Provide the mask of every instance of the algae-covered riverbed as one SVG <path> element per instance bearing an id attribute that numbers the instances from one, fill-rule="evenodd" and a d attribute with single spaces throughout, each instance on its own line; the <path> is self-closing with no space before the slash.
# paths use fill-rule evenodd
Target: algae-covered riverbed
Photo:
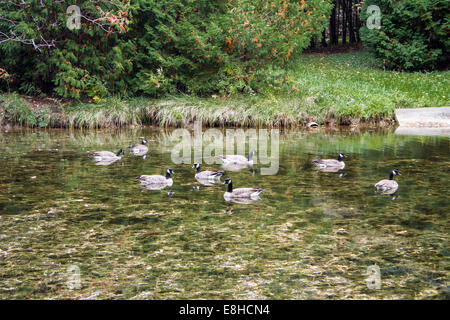
<path id="1" fill-rule="evenodd" d="M 226 177 L 231 177 L 235 187 L 256 187 L 264 189 L 260 200 L 249 204 L 226 202 L 223 197 L 226 186 L 202 186 L 195 179 L 192 164 L 175 164 L 171 155 L 175 143 L 169 139 L 173 130 L 136 129 L 85 131 L 71 130 L 19 130 L 2 133 L 0 137 L 0 298 L 5 299 L 385 299 L 449 299 L 449 203 L 450 153 L 448 137 L 397 136 L 391 129 L 380 131 L 325 130 L 280 132 L 279 149 L 279 168 L 276 175 L 263 175 L 258 164 L 250 169 L 224 172 Z M 168 167 L 174 168 L 173 186 L 160 190 L 148 190 L 141 187 L 135 177 L 142 174 L 163 174 Z M 322 172 L 315 169 L 311 160 L 318 158 L 335 158 L 340 151 L 347 154 L 345 169 L 339 172 Z M 86 154 L 100 150 L 116 151 L 122 147 L 126 152 L 121 160 L 105 166 L 95 165 Z M 400 187 L 394 196 L 375 194 L 374 183 L 387 178 L 394 167 L 403 174 L 395 178 Z M 147 158 L 132 156 L 125 147 L 139 142 L 142 136 L 149 140 Z M 219 169 L 221 165 L 202 163 L 204 169 Z"/>

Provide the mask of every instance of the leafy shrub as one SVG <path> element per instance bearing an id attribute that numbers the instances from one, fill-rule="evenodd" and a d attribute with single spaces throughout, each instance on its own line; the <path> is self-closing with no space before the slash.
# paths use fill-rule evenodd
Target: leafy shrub
<path id="1" fill-rule="evenodd" d="M 225 74 L 219 71 L 223 65 L 226 55 L 223 51 L 221 45 L 223 41 L 221 21 L 226 20 L 228 1 L 224 0 L 212 1 L 205 0 L 197 1 L 190 1 L 168 0 L 164 1 L 150 0 L 138 0 L 133 11 L 134 18 L 131 31 L 129 35 L 134 37 L 137 47 L 137 54 L 134 61 L 135 73 L 132 82 L 136 91 L 153 96 L 180 91 L 190 93 L 206 94 L 212 91 L 220 91 L 221 83 L 225 80 Z"/>
<path id="2" fill-rule="evenodd" d="M 225 49 L 233 59 L 238 59 L 243 62 L 245 68 L 255 69 L 268 64 L 282 65 L 308 46 L 312 37 L 320 35 L 328 23 L 328 18 L 331 8 L 330 2 L 321 0 L 300 1 L 280 0 L 236 0 L 231 2 L 230 17 L 223 28 L 225 35 Z"/>
<path id="3" fill-rule="evenodd" d="M 0 107 L 1 115 L 2 119 L 7 120 L 7 122 L 20 125 L 29 126 L 34 126 L 36 122 L 36 116 L 32 109 L 29 106 L 26 101 L 17 94 L 11 94 L 7 95 L 0 95 Z"/>
<path id="4" fill-rule="evenodd" d="M 66 25 L 70 15 L 66 13 L 69 4 L 60 1 L 46 0 L 31 0 L 22 2 L 6 1 L 0 2 L 0 40 L 4 41 L 0 46 L 0 66 L 6 69 L 14 77 L 10 84 L 22 93 L 34 95 L 53 92 L 62 97 L 80 98 L 106 95 L 110 92 L 126 91 L 127 87 L 124 75 L 132 70 L 131 58 L 134 47 L 132 42 L 123 39 L 122 32 L 126 30 L 130 17 L 128 13 L 129 1 L 110 0 L 98 1 L 81 0 L 76 2 L 83 16 L 79 29 L 70 30 Z"/>
<path id="5" fill-rule="evenodd" d="M 17 93 L 13 93 L 11 94 L 4 94 L 0 95 L 0 124 L 3 119 L 7 123 L 30 127 L 41 127 L 39 128 L 47 127 L 52 124 L 52 117 L 53 119 L 52 111 L 47 105 L 36 106 L 35 108 L 31 107 L 29 103 Z"/>
<path id="6" fill-rule="evenodd" d="M 367 21 L 368 17 L 367 8 L 371 5 L 377 5 L 381 11 L 381 29 L 369 29 L 364 25 L 360 30 L 361 37 L 365 46 L 377 59 L 380 64 L 387 69 L 413 71 L 430 70 L 445 67 L 449 61 L 447 50 L 450 46 L 450 39 L 448 35 L 450 24 L 448 19 L 450 12 L 450 2 L 446 0 L 405 0 L 401 1 L 391 0 L 366 0 L 362 8 L 361 21 Z"/>
<path id="7" fill-rule="evenodd" d="M 327 23 L 327 17 L 331 9 L 330 1 L 318 0 L 302 1 L 282 0 L 247 0 L 189 1 L 169 0 L 165 1 L 147 0 L 139 0 L 133 13 L 134 21 L 131 32 L 136 39 L 138 53 L 135 60 L 136 75 L 134 82 L 136 88 L 145 94 L 155 95 L 180 91 L 189 93 L 204 94 L 215 92 L 230 94 L 246 90 L 253 90 L 248 84 L 256 72 L 268 64 L 280 65 L 307 47 L 312 37 L 321 33 Z"/>
<path id="8" fill-rule="evenodd" d="M 230 95 L 239 92 L 251 92 L 259 90 L 264 83 L 260 81 L 249 82 L 268 65 L 281 66 L 307 47 L 312 37 L 321 33 L 327 24 L 327 18 L 331 10 L 330 0 L 164 0 L 99 0 L 80 0 L 75 3 L 81 8 L 81 29 L 70 30 L 66 25 L 69 16 L 66 11 L 69 4 L 50 0 L 30 0 L 22 2 L 0 1 L 0 42 L 5 36 L 11 39 L 0 43 L 0 68 L 7 70 L 13 80 L 8 82 L 11 87 L 23 93 L 34 95 L 53 93 L 61 97 L 88 99 L 98 101 L 111 94 L 129 95 L 140 94 L 155 96 L 180 92 L 202 95 L 217 93 Z M 6 88 L 4 80 L 0 85 Z"/>

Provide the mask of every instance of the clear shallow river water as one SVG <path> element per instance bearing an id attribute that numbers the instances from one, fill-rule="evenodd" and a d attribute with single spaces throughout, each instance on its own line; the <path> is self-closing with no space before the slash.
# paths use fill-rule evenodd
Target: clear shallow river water
<path id="1" fill-rule="evenodd" d="M 226 172 L 226 177 L 232 177 L 234 187 L 252 187 L 265 188 L 260 201 L 249 204 L 226 202 L 223 197 L 225 186 L 201 187 L 194 178 L 193 164 L 174 164 L 170 157 L 175 143 L 169 139 L 171 130 L 141 129 L 86 131 L 52 130 L 24 130 L 0 133 L 0 299 L 68 299 L 345 299 L 449 299 L 449 215 L 450 141 L 448 137 L 396 136 L 392 130 L 380 131 L 287 131 L 280 134 L 279 156 L 280 165 L 277 175 L 261 175 L 258 166 L 236 172 Z M 107 166 L 95 166 L 86 153 L 102 150 L 115 151 L 140 141 L 141 136 L 150 140 L 148 158 L 134 157 L 128 151 L 120 161 Z M 169 166 L 175 170 L 173 186 L 162 190 L 144 190 L 134 177 L 143 174 L 163 174 Z M 347 154 L 345 169 L 337 174 L 316 171 L 311 160 L 318 158 L 335 158 L 340 151 Z M 374 183 L 388 176 L 395 167 L 403 174 L 396 178 L 400 187 L 394 197 L 375 193 Z M 220 169 L 220 165 L 202 164 L 203 169 Z M 379 276 L 370 272 L 375 265 L 380 269 Z M 79 286 L 67 281 L 79 278 Z"/>

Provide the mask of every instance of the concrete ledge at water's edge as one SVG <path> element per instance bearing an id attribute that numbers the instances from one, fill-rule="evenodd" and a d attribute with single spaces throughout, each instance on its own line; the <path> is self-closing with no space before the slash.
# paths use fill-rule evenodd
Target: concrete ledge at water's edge
<path id="1" fill-rule="evenodd" d="M 450 107 L 434 107 L 430 108 L 424 108 L 402 109 L 395 109 L 395 115 L 397 120 L 400 126 L 405 127 L 450 127 Z"/>
<path id="2" fill-rule="evenodd" d="M 441 136 L 450 137 L 450 127 L 443 127 L 439 128 L 431 127 L 419 127 L 421 128 L 415 127 L 417 128 L 411 127 L 403 127 L 399 126 L 395 131 L 395 135 L 403 135 L 424 136 Z"/>
<path id="3" fill-rule="evenodd" d="M 396 119 L 400 126 L 396 129 L 395 133 L 402 135 L 420 135 L 429 136 L 431 135 L 450 136 L 450 107 L 434 107 L 432 108 L 397 109 L 395 111 Z"/>

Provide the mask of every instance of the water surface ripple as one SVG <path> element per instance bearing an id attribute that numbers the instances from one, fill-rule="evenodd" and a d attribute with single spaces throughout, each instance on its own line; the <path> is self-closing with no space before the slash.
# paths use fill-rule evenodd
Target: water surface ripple
<path id="1" fill-rule="evenodd" d="M 256 187 L 265 189 L 259 201 L 249 204 L 226 202 L 223 197 L 226 186 L 202 186 L 195 179 L 192 164 L 174 164 L 171 160 L 171 130 L 141 129 L 89 131 L 51 130 L 23 130 L 2 133 L 0 139 L 0 299 L 65 299 L 398 299 L 449 299 L 449 201 L 450 155 L 448 137 L 397 136 L 391 131 L 287 131 L 280 135 L 280 167 L 277 175 L 263 176 L 257 168 L 226 173 L 225 177 L 232 177 L 234 187 Z M 114 151 L 139 142 L 143 136 L 149 140 L 147 158 L 136 157 L 127 152 L 121 160 L 106 166 L 95 166 L 86 154 L 100 150 Z M 169 166 L 175 170 L 173 186 L 160 190 L 145 190 L 134 177 L 143 174 L 164 174 Z M 317 158 L 335 158 L 340 151 L 348 154 L 345 169 L 339 173 L 318 172 L 311 161 Z M 403 174 L 396 178 L 400 187 L 394 197 L 375 193 L 374 183 L 388 176 L 395 167 Z M 81 288 L 71 290 L 67 283 L 69 266 L 79 267 Z M 369 266 L 380 267 L 380 288 L 370 286 Z M 219 165 L 202 164 L 202 169 L 220 169 Z"/>

